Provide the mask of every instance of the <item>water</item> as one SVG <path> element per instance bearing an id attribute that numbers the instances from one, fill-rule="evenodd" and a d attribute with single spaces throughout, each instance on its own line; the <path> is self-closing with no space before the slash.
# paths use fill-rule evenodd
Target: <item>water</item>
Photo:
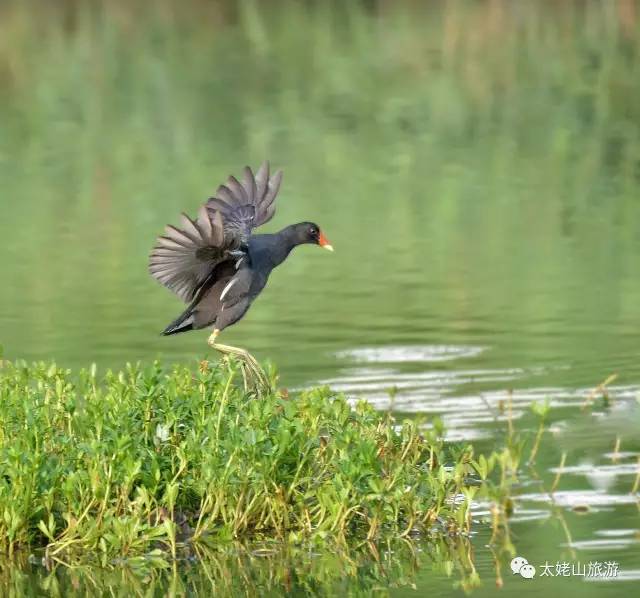
<path id="1" fill-rule="evenodd" d="M 192 214 L 226 176 L 268 158 L 286 172 L 276 214 L 268 232 L 300 220 L 317 220 L 337 251 L 332 255 L 313 247 L 300 247 L 273 275 L 267 288 L 241 323 L 225 331 L 222 339 L 277 363 L 283 385 L 294 389 L 322 382 L 402 415 L 440 415 L 451 440 L 488 448 L 505 430 L 503 405 L 512 390 L 513 412 L 523 426 L 536 426 L 527 409 L 533 400 L 551 399 L 554 434 L 545 437 L 536 469 L 548 483 L 565 451 L 568 464 L 553 504 L 532 478 L 520 489 L 513 524 L 515 550 L 537 566 L 545 561 L 618 560 L 621 572 L 617 582 L 585 582 L 581 577 L 525 580 L 508 572 L 508 555 L 500 554 L 506 588 L 530 594 L 541 589 L 597 595 L 627 592 L 640 577 L 638 498 L 629 494 L 637 471 L 640 373 L 637 331 L 640 324 L 640 135 L 640 42 L 634 2 L 567 2 L 553 8 L 523 2 L 433 3 L 424 8 L 375 3 L 372 7 L 284 4 L 266 8 L 254 1 L 209 6 L 192 0 L 179 10 L 163 1 L 146 13 L 118 1 L 100 9 L 69 3 L 32 15 L 21 3 L 9 2 L 0 9 L 0 151 L 1 219 L 0 342 L 8 359 L 49 360 L 76 367 L 95 361 L 103 370 L 130 361 L 160 359 L 184 361 L 208 355 L 205 331 L 162 339 L 157 333 L 182 310 L 181 303 L 146 274 L 147 255 L 157 235 L 184 210 Z M 382 587 L 402 596 L 413 583 L 423 593 L 448 595 L 461 574 L 423 564 L 413 570 L 406 554 L 397 560 L 404 572 L 391 581 L 371 557 L 341 586 L 335 577 L 338 563 L 297 555 L 276 557 L 269 565 L 296 573 L 290 587 L 303 592 L 305 578 L 320 591 L 370 592 Z M 482 523 L 471 547 L 482 584 L 476 595 L 493 593 L 496 567 Z M 266 583 L 263 564 L 247 558 L 242 565 L 259 592 L 286 590 L 285 577 Z M 206 583 L 205 571 L 195 563 L 157 581 L 160 592 L 177 583 Z M 613 373 L 606 407 L 597 392 L 594 413 L 580 409 L 594 387 Z M 23 589 L 54 581 L 38 568 Z M 110 582 L 116 589 L 134 583 L 115 573 Z M 213 570 L 238 572 L 230 558 Z"/>

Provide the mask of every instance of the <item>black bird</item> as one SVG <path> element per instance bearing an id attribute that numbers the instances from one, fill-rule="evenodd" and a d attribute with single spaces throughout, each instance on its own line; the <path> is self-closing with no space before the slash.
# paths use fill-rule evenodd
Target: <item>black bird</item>
<path id="1" fill-rule="evenodd" d="M 253 229 L 271 220 L 275 212 L 275 201 L 282 179 L 282 170 L 270 175 L 268 162 L 264 162 L 255 175 L 249 167 L 245 167 L 241 183 L 232 175 L 200 209 L 195 220 L 183 213 L 181 229 L 168 224 L 165 235 L 159 237 L 150 257 L 149 270 L 152 276 L 189 304 L 186 310 L 162 331 L 164 336 L 213 326 L 213 331 L 208 341 L 209 345 L 224 354 L 233 354 L 240 358 L 246 382 L 245 366 L 258 380 L 259 384 L 269 387 L 268 379 L 254 358 L 245 350 L 215 342 L 220 331 L 240 320 L 265 286 L 271 271 L 285 260 L 294 247 L 307 243 L 319 245 L 330 250 L 334 250 L 318 226 L 310 221 L 287 226 L 276 234 L 252 234 Z"/>

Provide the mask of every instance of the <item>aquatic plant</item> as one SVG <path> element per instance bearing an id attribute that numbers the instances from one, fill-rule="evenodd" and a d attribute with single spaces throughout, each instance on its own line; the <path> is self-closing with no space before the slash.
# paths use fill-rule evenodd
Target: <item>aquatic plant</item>
<path id="1" fill-rule="evenodd" d="M 410 419 L 398 424 L 390 414 L 380 414 L 364 401 L 352 408 L 345 398 L 324 387 L 303 392 L 293 398 L 285 390 L 256 398 L 235 384 L 238 372 L 202 362 L 198 368 L 128 365 L 123 371 L 97 376 L 96 366 L 76 374 L 52 364 L 3 363 L 0 374 L 0 551 L 9 557 L 22 549 L 45 548 L 45 558 L 67 560 L 130 558 L 159 549 L 176 558 L 188 547 L 241 538 L 275 538 L 292 542 L 355 538 L 374 540 L 430 531 L 434 526 L 450 535 L 469 530 L 468 510 L 458 507 L 456 497 L 466 496 L 469 502 L 475 492 L 468 479 L 472 470 L 469 447 L 445 448 L 439 427 L 426 431 Z"/>

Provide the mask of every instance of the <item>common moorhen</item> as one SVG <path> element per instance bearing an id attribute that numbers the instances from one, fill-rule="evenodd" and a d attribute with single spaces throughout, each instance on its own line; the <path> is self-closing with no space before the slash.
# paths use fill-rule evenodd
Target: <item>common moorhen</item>
<path id="1" fill-rule="evenodd" d="M 239 357 L 245 379 L 247 371 L 255 376 L 259 384 L 269 388 L 268 379 L 256 360 L 245 350 L 215 342 L 220 331 L 240 320 L 265 286 L 271 271 L 285 260 L 294 247 L 306 243 L 317 244 L 329 250 L 334 250 L 317 225 L 311 222 L 303 222 L 288 226 L 274 234 L 252 234 L 253 229 L 271 220 L 275 211 L 275 201 L 282 179 L 282 170 L 270 175 L 268 162 L 264 162 L 255 175 L 249 167 L 245 167 L 241 183 L 232 175 L 199 210 L 197 218 L 193 220 L 183 213 L 181 229 L 168 224 L 165 235 L 159 237 L 150 257 L 149 270 L 152 276 L 189 304 L 186 310 L 161 333 L 167 335 L 214 326 L 213 331 L 208 340 L 209 345 L 223 354 L 232 354 Z"/>

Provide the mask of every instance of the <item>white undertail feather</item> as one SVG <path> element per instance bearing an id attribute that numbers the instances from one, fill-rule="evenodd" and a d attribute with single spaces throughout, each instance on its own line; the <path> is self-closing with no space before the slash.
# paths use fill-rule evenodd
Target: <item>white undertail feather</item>
<path id="1" fill-rule="evenodd" d="M 223 301 L 225 296 L 232 287 L 237 281 L 237 280 L 238 279 L 234 278 L 225 286 L 220 296 L 220 301 Z"/>

